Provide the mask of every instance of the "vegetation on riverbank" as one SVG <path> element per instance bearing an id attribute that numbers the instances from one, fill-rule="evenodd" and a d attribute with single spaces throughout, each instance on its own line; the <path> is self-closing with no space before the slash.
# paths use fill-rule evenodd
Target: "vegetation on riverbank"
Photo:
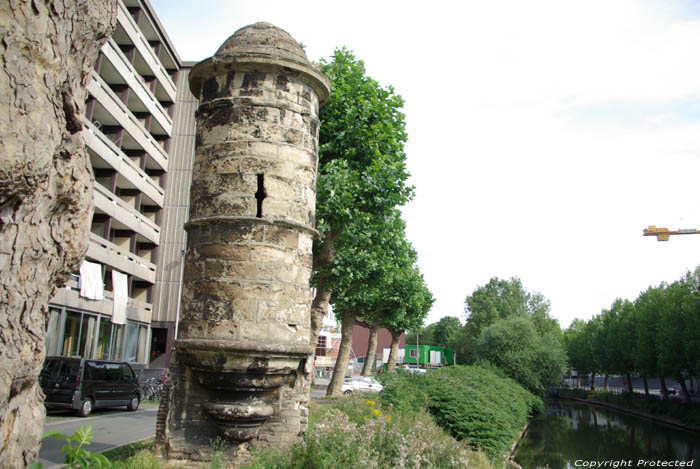
<path id="1" fill-rule="evenodd" d="M 503 377 L 491 371 L 478 366 L 454 366 L 439 369 L 423 375 L 390 375 L 384 378 L 385 386 L 381 397 L 382 401 L 392 405 L 404 412 L 418 412 L 425 409 L 432 415 L 436 423 L 458 440 L 468 442 L 470 446 L 485 452 L 492 458 L 498 461 L 509 452 L 511 446 L 531 416 L 543 410 L 543 404 L 540 398 L 527 391 L 512 379 Z"/>
<path id="2" fill-rule="evenodd" d="M 332 405 L 311 405 L 309 429 L 304 439 L 290 450 L 282 451 L 262 447 L 255 451 L 251 460 L 241 468 L 252 469 L 326 469 L 348 467 L 379 468 L 399 467 L 408 468 L 477 468 L 492 469 L 494 465 L 486 454 L 473 448 L 465 441 L 456 441 L 437 425 L 425 410 L 405 411 L 378 399 L 373 400 L 358 396 L 338 398 Z M 143 443 L 137 443 L 138 447 L 134 452 L 131 445 L 112 452 L 108 455 L 115 469 L 162 469 L 165 462 L 152 454 L 152 440 Z M 215 454 L 213 462 L 204 467 L 213 469 L 227 467 L 227 463 Z"/>
<path id="3" fill-rule="evenodd" d="M 693 430 L 700 431 L 700 408 L 688 405 L 678 400 L 670 399 L 662 399 L 652 396 L 630 393 L 616 394 L 604 391 L 590 391 L 582 389 L 559 389 L 556 397 L 567 398 L 573 398 L 601 402 L 614 405 L 635 412 L 663 418 L 664 417 L 671 419 Z"/>
<path id="4" fill-rule="evenodd" d="M 542 401 L 511 379 L 477 366 L 453 366 L 417 376 L 403 373 L 383 375 L 384 391 L 378 396 L 363 397 L 353 396 L 340 398 L 329 404 L 310 406 L 309 428 L 303 440 L 290 450 L 281 451 L 265 448 L 256 449 L 250 461 L 242 467 L 249 469 L 314 469 L 348 467 L 379 468 L 392 467 L 415 468 L 491 468 L 500 466 L 530 416 L 542 409 Z M 153 456 L 150 443 L 135 451 L 122 449 L 119 453 L 110 454 L 110 459 L 117 468 L 163 468 L 163 461 Z M 215 459 L 207 468 L 226 467 L 226 463 L 215 455 Z"/>

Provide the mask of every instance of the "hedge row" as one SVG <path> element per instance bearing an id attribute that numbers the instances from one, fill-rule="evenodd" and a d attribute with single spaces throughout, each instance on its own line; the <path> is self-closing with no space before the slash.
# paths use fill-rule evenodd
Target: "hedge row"
<path id="1" fill-rule="evenodd" d="M 405 411 L 418 411 L 426 408 L 438 424 L 458 440 L 467 440 L 470 445 L 487 453 L 492 457 L 499 458 L 508 453 L 511 445 L 516 439 L 532 414 L 540 412 L 543 408 L 542 401 L 511 379 L 505 378 L 478 366 L 454 366 L 442 368 L 422 375 L 384 375 L 384 389 L 381 395 L 381 401 Z"/>

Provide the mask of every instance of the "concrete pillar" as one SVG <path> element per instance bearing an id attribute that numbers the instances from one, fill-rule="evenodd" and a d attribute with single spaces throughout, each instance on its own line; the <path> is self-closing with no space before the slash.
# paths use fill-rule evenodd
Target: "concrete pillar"
<path id="1" fill-rule="evenodd" d="M 310 278 L 312 270 L 312 241 L 318 234 L 314 228 L 319 121 L 318 111 L 329 95 L 329 82 L 308 60 L 302 47 L 286 32 L 268 23 L 258 23 L 242 28 L 226 40 L 214 56 L 195 65 L 189 76 L 192 93 L 198 97 L 196 145 L 187 246 L 178 338 L 171 368 L 172 384 L 170 406 L 165 427 L 159 438 L 170 459 L 205 461 L 211 458 L 211 444 L 218 439 L 224 443 L 226 461 L 236 463 L 244 459 L 252 445 L 263 444 L 281 447 L 292 445 L 307 428 L 309 388 L 313 351 L 310 346 Z"/>

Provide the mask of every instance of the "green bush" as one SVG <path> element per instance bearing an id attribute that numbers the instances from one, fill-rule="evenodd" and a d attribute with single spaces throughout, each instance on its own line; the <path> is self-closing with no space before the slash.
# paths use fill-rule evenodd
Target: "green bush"
<path id="1" fill-rule="evenodd" d="M 494 458 L 500 458 L 509 451 L 510 447 L 526 424 L 529 416 L 542 411 L 543 407 L 542 401 L 511 379 L 501 377 L 493 372 L 477 366 L 455 366 L 444 368 L 422 375 L 392 377 L 385 381 L 381 399 L 383 403 L 394 406 L 403 410 L 409 408 L 416 413 L 423 407 L 434 417 L 436 423 L 457 439 L 466 441 L 475 448 L 481 449 Z"/>

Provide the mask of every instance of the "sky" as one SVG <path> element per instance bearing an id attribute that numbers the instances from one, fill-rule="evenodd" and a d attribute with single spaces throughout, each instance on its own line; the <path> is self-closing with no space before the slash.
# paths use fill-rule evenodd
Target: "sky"
<path id="1" fill-rule="evenodd" d="M 367 73 L 384 86 L 392 85 L 403 98 L 409 139 L 406 145 L 407 164 L 417 196 L 403 210 L 409 240 L 419 254 L 419 267 L 436 300 L 425 325 L 449 315 L 465 320 L 464 299 L 492 278 L 519 277 L 527 290 L 541 292 L 551 303 L 551 314 L 566 328 L 574 318 L 591 319 L 619 297 L 633 300 L 649 286 L 674 281 L 700 264 L 700 236 L 675 236 L 665 243 L 641 234 L 648 225 L 700 229 L 700 1 L 559 0 L 545 1 L 371 1 L 149 0 L 183 61 L 200 61 L 214 54 L 223 41 L 241 27 L 263 20 L 288 31 L 305 49 L 310 61 L 328 58 L 336 47 L 346 46 L 366 64 Z"/>

